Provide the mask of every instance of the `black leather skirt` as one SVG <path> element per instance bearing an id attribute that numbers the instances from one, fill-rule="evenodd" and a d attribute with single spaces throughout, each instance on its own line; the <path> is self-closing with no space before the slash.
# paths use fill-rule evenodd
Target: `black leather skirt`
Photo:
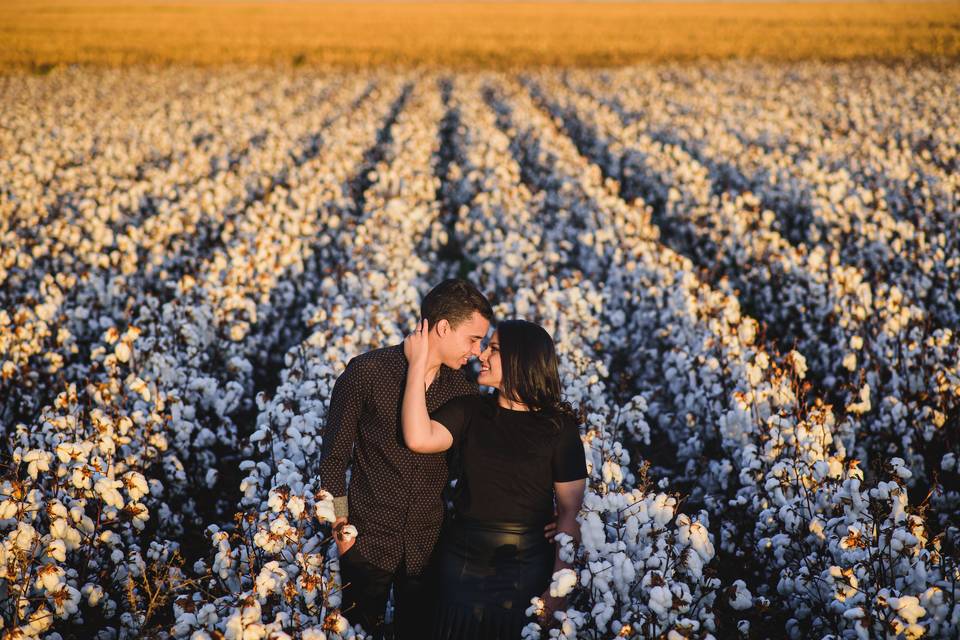
<path id="1" fill-rule="evenodd" d="M 532 597 L 541 595 L 549 585 L 555 557 L 555 546 L 544 538 L 543 525 L 468 520 L 461 517 L 448 520 L 439 543 L 439 594 L 438 613 L 433 636 L 435 640 L 460 640 L 519 639 L 524 626 L 531 621 L 525 614 Z"/>

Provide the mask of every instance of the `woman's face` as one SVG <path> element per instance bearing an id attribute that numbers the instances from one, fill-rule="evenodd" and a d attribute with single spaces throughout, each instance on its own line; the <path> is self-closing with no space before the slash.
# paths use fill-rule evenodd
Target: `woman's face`
<path id="1" fill-rule="evenodd" d="M 486 347 L 481 353 L 479 357 L 481 367 L 478 379 L 478 384 L 493 387 L 499 389 L 502 381 L 502 374 L 498 332 L 495 330 Z"/>

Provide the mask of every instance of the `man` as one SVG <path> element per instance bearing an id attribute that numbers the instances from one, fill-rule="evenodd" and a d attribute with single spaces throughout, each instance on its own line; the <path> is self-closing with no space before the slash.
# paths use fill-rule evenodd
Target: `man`
<path id="1" fill-rule="evenodd" d="M 404 447 L 400 416 L 407 366 L 402 344 L 367 352 L 352 359 L 333 387 L 325 430 L 320 467 L 321 485 L 335 496 L 336 532 L 348 522 L 358 528 L 358 536 L 348 541 L 336 534 L 344 590 L 341 609 L 352 624 L 360 623 L 368 632 L 380 635 L 390 586 L 395 590 L 394 626 L 397 639 L 424 637 L 431 617 L 433 581 L 427 570 L 443 521 L 442 492 L 448 481 L 447 466 L 444 454 L 417 454 Z M 429 321 L 429 362 L 424 381 L 428 411 L 434 411 L 454 397 L 478 393 L 478 386 L 459 369 L 479 353 L 494 314 L 488 300 L 468 281 L 450 278 L 433 288 L 422 300 L 421 317 Z M 349 466 L 351 476 L 348 495 L 346 477 Z"/>

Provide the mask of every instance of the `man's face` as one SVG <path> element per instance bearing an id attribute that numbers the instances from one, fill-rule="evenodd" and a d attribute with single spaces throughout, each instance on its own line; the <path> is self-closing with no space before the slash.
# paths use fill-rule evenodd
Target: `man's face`
<path id="1" fill-rule="evenodd" d="M 454 369 L 458 369 L 467 363 L 471 357 L 479 356 L 481 349 L 481 344 L 489 328 L 489 321 L 478 312 L 474 311 L 468 320 L 462 322 L 455 328 L 451 326 L 444 320 L 439 321 L 446 327 L 438 327 L 438 334 L 440 341 L 440 351 L 443 364 Z"/>

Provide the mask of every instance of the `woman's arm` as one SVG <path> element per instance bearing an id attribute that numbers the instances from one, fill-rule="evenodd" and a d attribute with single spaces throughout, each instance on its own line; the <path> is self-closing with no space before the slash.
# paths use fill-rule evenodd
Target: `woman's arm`
<path id="1" fill-rule="evenodd" d="M 410 450 L 420 453 L 435 453 L 445 451 L 451 447 L 453 440 L 451 433 L 440 423 L 430 419 L 427 409 L 425 394 L 426 359 L 428 348 L 428 331 L 426 319 L 419 324 L 416 332 L 404 340 L 404 351 L 408 361 L 408 368 L 401 415 L 402 428 L 405 444 Z"/>
<path id="2" fill-rule="evenodd" d="M 580 541 L 580 528 L 576 518 L 582 506 L 586 483 L 585 479 L 566 482 L 555 482 L 554 486 L 557 503 L 557 533 L 568 533 L 578 544 Z M 568 568 L 572 565 L 560 559 L 558 550 L 554 565 L 554 572 L 563 568 Z"/>
<path id="3" fill-rule="evenodd" d="M 556 525 L 557 533 L 565 533 L 571 536 L 577 544 L 581 538 L 579 524 L 576 519 L 582 505 L 586 483 L 585 479 L 564 482 L 555 482 L 554 487 L 557 505 L 557 518 Z M 552 617 L 552 613 L 563 608 L 566 603 L 566 598 L 557 598 L 550 595 L 549 586 L 542 596 L 544 603 L 544 617 L 548 622 Z M 553 572 L 566 568 L 572 568 L 571 564 L 561 559 L 558 545 L 555 557 Z"/>

